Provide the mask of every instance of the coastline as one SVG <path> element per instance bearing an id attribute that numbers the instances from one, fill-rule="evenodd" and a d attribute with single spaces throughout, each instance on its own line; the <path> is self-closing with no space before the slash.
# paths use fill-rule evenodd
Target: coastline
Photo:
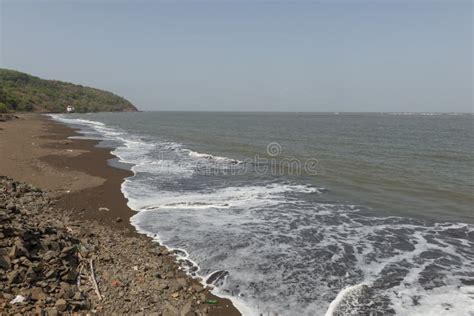
<path id="1" fill-rule="evenodd" d="M 122 238 L 133 238 L 150 251 L 159 248 L 167 266 L 174 267 L 170 279 L 186 279 L 185 285 L 199 284 L 196 280 L 192 279 L 179 270 L 174 257 L 165 249 L 150 238 L 137 232 L 130 222 L 130 217 L 136 213 L 128 207 L 120 188 L 124 178 L 130 176 L 133 172 L 109 166 L 108 160 L 115 158 L 108 149 L 95 147 L 99 141 L 67 138 L 79 134 L 71 128 L 39 114 L 22 114 L 19 119 L 1 123 L 0 128 L 0 150 L 3 154 L 0 159 L 0 174 L 36 186 L 47 192 L 55 201 L 56 208 L 67 211 L 68 216 L 85 226 L 99 226 L 106 233 L 108 229 L 113 234 L 117 234 Z M 208 289 L 202 289 L 205 299 L 194 303 L 193 307 L 202 307 L 195 311 L 199 314 L 218 315 L 241 315 L 229 300 L 214 296 Z M 203 304 L 203 301 L 216 300 L 218 304 Z M 137 254 L 130 253 L 132 262 Z M 161 290 L 152 288 L 148 290 L 156 292 Z M 147 312 L 153 312 L 152 306 Z M 106 305 L 103 311 L 107 311 Z"/>

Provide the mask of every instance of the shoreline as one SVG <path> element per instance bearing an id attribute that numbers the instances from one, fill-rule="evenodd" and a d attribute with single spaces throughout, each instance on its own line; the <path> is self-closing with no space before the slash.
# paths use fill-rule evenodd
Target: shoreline
<path id="1" fill-rule="evenodd" d="M 121 185 L 124 179 L 133 175 L 133 171 L 116 168 L 110 165 L 108 161 L 115 158 L 111 153 L 111 149 L 105 148 L 97 147 L 99 141 L 95 140 L 81 139 L 70 139 L 71 136 L 81 136 L 78 132 L 65 124 L 55 121 L 50 118 L 44 117 L 48 122 L 48 133 L 61 139 L 66 139 L 71 142 L 66 144 L 62 142 L 49 145 L 48 147 L 56 149 L 58 147 L 64 150 L 78 150 L 82 152 L 79 156 L 69 157 L 57 155 L 49 155 L 39 158 L 44 162 L 57 168 L 66 168 L 76 170 L 92 176 L 104 179 L 103 183 L 97 186 L 89 187 L 61 195 L 57 201 L 57 205 L 63 208 L 71 210 L 75 212 L 79 219 L 94 220 L 100 223 L 127 230 L 131 234 L 137 233 L 134 226 L 130 223 L 130 219 L 136 212 L 132 210 L 128 207 L 127 202 L 121 191 Z M 101 207 L 114 211 L 112 212 L 102 212 L 96 211 Z"/>
<path id="2" fill-rule="evenodd" d="M 121 184 L 125 178 L 133 175 L 132 171 L 114 167 L 109 164 L 109 160 L 116 158 L 111 152 L 110 148 L 96 147 L 99 141 L 82 139 L 69 139 L 70 136 L 76 136 L 80 135 L 76 130 L 64 124 L 40 114 L 19 114 L 20 118 L 0 124 L 0 150 L 6 154 L 1 157 L 0 174 L 37 187 L 47 192 L 55 201 L 56 207 L 67 210 L 72 219 L 88 226 L 92 224 L 108 229 L 126 238 L 138 239 L 150 248 L 159 247 L 169 264 L 175 267 L 173 274 L 178 278 L 187 278 L 187 284 L 199 284 L 197 280 L 192 278 L 179 269 L 174 256 L 167 250 L 149 237 L 136 231 L 135 227 L 130 223 L 130 218 L 136 213 L 127 206 L 127 202 L 121 191 Z M 204 289 L 205 300 L 215 300 L 218 304 L 209 304 L 200 309 L 199 315 L 203 310 L 206 315 L 240 315 L 239 311 L 235 308 L 230 300 L 213 295 L 208 289 Z"/>

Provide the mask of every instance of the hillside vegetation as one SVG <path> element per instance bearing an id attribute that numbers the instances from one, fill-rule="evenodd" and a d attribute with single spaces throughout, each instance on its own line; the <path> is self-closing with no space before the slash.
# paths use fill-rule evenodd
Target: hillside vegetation
<path id="1" fill-rule="evenodd" d="M 65 82 L 53 80 L 46 80 L 17 71 L 0 68 L 0 112 L 20 111 L 49 112 L 65 112 L 67 106 L 73 106 L 77 112 L 101 112 L 124 111 L 135 111 L 137 110 L 129 101 L 110 92 Z"/>

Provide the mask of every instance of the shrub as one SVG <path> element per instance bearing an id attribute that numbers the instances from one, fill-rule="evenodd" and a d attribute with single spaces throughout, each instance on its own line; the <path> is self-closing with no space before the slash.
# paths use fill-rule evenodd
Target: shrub
<path id="1" fill-rule="evenodd" d="M 5 113 L 9 112 L 9 109 L 7 105 L 3 103 L 0 103 L 0 113 Z"/>

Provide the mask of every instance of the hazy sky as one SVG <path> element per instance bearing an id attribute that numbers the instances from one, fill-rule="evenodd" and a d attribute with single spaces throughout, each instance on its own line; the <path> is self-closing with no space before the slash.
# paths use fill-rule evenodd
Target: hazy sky
<path id="1" fill-rule="evenodd" d="M 473 6 L 471 1 L 314 1 L 201 1 L 197 2 L 153 1 L 43 1 L 1 0 L 1 67 L 15 69 L 50 79 L 58 79 L 109 90 L 127 98 L 142 110 L 211 110 L 336 111 L 454 111 L 471 112 L 473 105 Z"/>

